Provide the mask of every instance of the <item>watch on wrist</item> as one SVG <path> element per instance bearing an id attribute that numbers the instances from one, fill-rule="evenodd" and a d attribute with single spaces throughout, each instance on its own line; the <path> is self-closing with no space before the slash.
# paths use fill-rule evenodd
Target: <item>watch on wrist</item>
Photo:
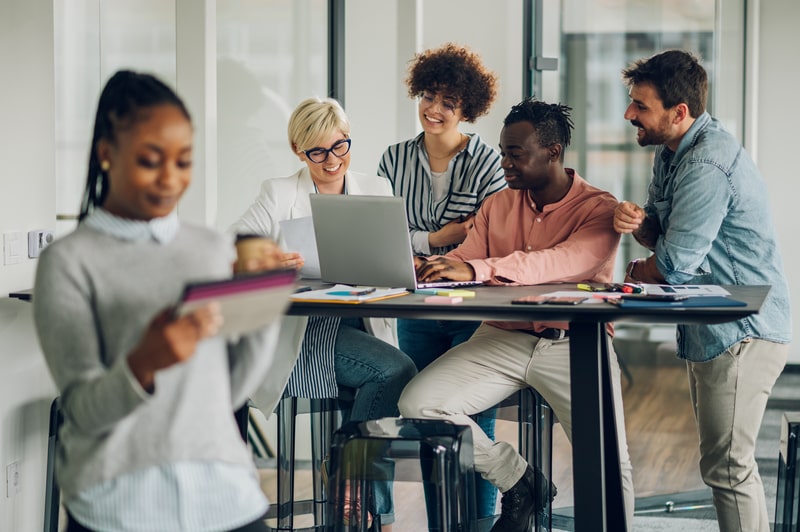
<path id="1" fill-rule="evenodd" d="M 636 279 L 633 273 L 638 263 L 643 262 L 644 259 L 635 259 L 630 262 L 626 271 L 626 275 L 632 279 Z"/>

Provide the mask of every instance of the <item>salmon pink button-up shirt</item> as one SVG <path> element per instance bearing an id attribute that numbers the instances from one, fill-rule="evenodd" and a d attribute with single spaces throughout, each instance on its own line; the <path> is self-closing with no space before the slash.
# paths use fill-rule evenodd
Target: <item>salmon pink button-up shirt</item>
<path id="1" fill-rule="evenodd" d="M 603 283 L 612 281 L 614 264 L 620 237 L 613 228 L 613 215 L 617 202 L 613 195 L 589 184 L 572 169 L 565 169 L 573 179 L 572 186 L 564 198 L 539 210 L 526 190 L 505 189 L 487 198 L 477 213 L 473 228 L 460 246 L 444 256 L 469 263 L 475 271 L 476 278 L 490 285 L 530 285 L 556 283 L 594 282 Z M 494 326 L 504 329 L 533 329 L 538 331 L 550 327 L 568 329 L 568 322 L 489 322 Z"/>

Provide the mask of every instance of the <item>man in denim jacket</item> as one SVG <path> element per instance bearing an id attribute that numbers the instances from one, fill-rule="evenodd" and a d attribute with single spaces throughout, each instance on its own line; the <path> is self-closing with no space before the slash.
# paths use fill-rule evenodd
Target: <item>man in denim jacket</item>
<path id="1" fill-rule="evenodd" d="M 627 280 L 652 283 L 693 284 L 772 285 L 759 314 L 724 324 L 677 325 L 678 356 L 687 360 L 690 390 L 700 438 L 700 468 L 705 483 L 711 488 L 721 531 L 770 531 L 763 487 L 754 456 L 756 438 L 771 390 L 786 362 L 791 333 L 789 294 L 767 199 L 765 183 L 753 161 L 737 140 L 704 110 L 708 85 L 706 71 L 691 54 L 681 51 L 669 51 L 638 61 L 622 72 L 632 100 L 624 115 L 637 129 L 637 141 L 641 146 L 656 145 L 652 180 L 644 208 L 622 201 L 615 210 L 614 227 L 620 233 L 632 233 L 638 242 L 654 252 L 649 258 L 632 260 L 627 267 Z"/>

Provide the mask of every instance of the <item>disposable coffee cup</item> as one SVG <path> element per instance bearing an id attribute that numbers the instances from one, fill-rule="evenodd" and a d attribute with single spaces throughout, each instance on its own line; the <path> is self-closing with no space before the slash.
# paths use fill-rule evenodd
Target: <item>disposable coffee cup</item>
<path id="1" fill-rule="evenodd" d="M 272 240 L 262 235 L 256 234 L 238 234 L 235 242 L 237 253 L 237 259 L 233 269 L 237 272 L 243 272 L 251 270 L 253 263 L 262 264 L 266 257 L 270 255 L 275 245 Z"/>

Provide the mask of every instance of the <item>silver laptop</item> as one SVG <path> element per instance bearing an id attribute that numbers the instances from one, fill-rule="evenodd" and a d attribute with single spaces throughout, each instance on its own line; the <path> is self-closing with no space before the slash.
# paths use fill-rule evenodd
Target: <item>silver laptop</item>
<path id="1" fill-rule="evenodd" d="M 416 278 L 404 202 L 401 197 L 384 196 L 336 195 L 311 194 L 310 200 L 322 280 L 333 283 L 414 289 L 426 288 L 472 286 L 483 284 L 479 281 L 439 281 L 431 283 L 419 283 Z"/>

